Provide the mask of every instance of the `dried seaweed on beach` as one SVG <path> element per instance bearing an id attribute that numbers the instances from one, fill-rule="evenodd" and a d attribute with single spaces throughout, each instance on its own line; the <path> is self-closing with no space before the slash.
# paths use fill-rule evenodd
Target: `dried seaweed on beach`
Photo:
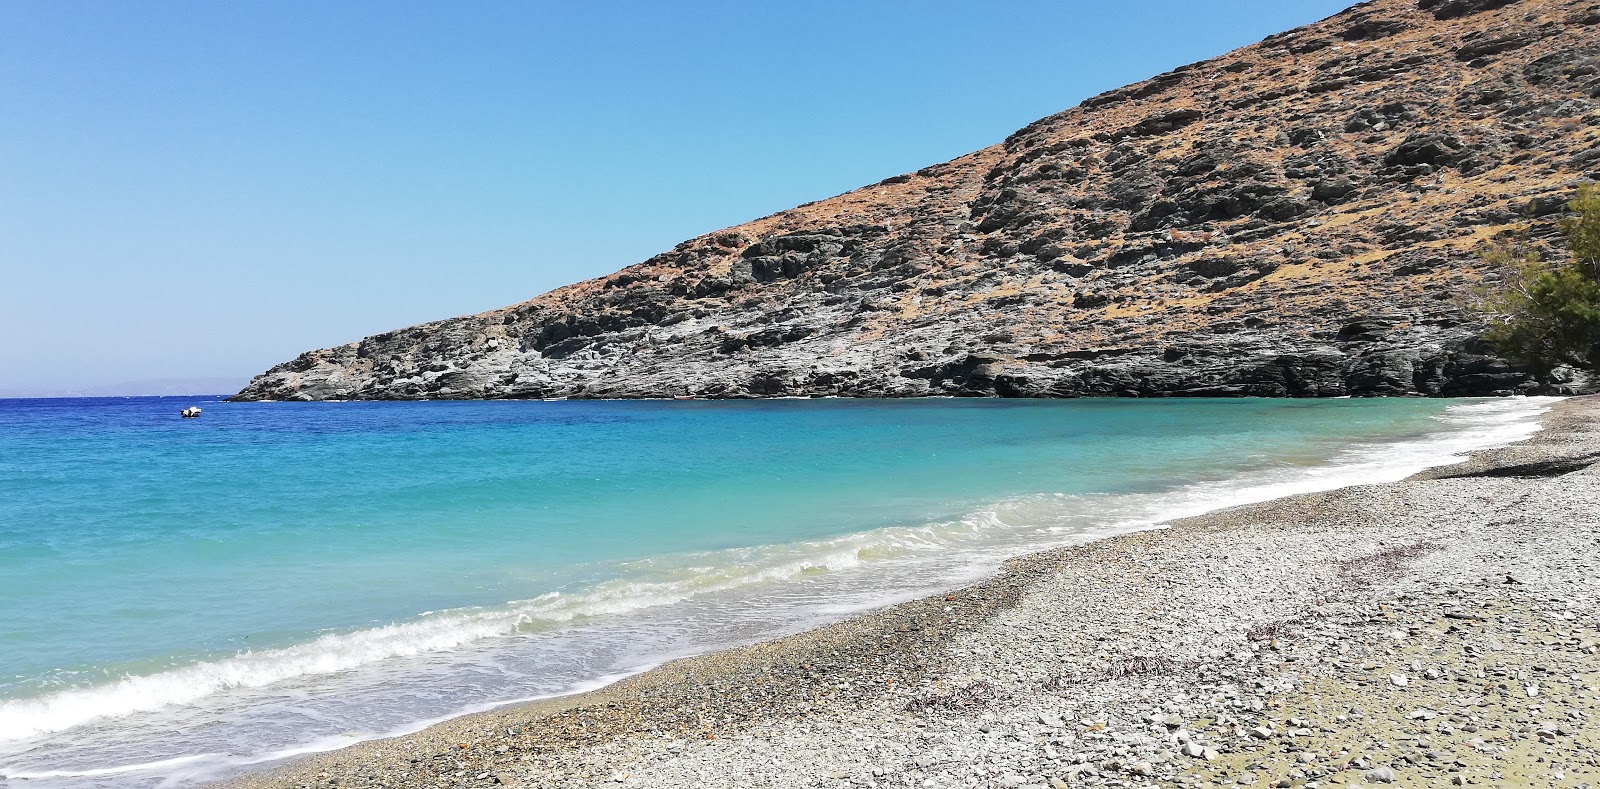
<path id="1" fill-rule="evenodd" d="M 945 693 L 934 693 L 918 696 L 906 704 L 905 711 L 915 714 L 927 714 L 945 712 L 961 712 L 980 709 L 988 707 L 1001 698 L 998 690 L 991 682 L 980 680 Z"/>

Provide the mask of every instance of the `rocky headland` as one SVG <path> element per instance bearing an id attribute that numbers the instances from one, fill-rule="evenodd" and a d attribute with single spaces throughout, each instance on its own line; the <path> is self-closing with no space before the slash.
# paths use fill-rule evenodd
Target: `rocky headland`
<path id="1" fill-rule="evenodd" d="M 1592 0 L 1373 0 L 1312 25 L 1085 100 L 1079 106 L 1028 125 L 997 145 L 863 188 L 690 240 L 639 264 L 499 310 L 410 327 L 299 356 L 254 378 L 239 399 L 361 399 L 856 396 L 1480 395 L 1580 388 L 1571 378 L 1540 382 L 1495 356 L 1477 339 L 1483 324 L 1464 304 L 1472 288 L 1493 275 L 1473 252 L 1484 243 L 1527 228 L 1528 242 L 1561 256 L 1553 225 L 1580 180 L 1600 175 L 1600 4 Z"/>

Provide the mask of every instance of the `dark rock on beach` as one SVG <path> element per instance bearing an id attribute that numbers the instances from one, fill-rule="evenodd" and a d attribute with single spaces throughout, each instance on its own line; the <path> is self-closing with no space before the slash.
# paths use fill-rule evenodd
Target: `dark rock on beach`
<path id="1" fill-rule="evenodd" d="M 1585 380 L 1539 381 L 1495 356 L 1477 340 L 1485 325 L 1465 306 L 1472 290 L 1491 275 L 1475 251 L 1531 225 L 1530 241 L 1559 259 L 1554 226 L 1580 180 L 1600 170 L 1595 124 L 1600 111 L 1600 5 L 1592 0 L 1374 0 L 1312 25 L 1088 99 L 1077 107 L 1030 124 L 997 145 L 857 190 L 693 239 L 612 275 L 571 285 L 504 309 L 386 332 L 351 344 L 306 353 L 255 378 L 238 399 L 370 399 L 852 396 L 869 397 L 1273 396 L 1484 395 L 1583 390 Z"/>

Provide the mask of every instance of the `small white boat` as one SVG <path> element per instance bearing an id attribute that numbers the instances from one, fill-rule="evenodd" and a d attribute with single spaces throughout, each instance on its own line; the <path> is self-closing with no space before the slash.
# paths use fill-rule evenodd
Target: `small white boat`
<path id="1" fill-rule="evenodd" d="M 202 409 L 198 407 L 191 406 L 180 411 L 180 416 L 183 418 L 197 418 L 201 415 Z"/>

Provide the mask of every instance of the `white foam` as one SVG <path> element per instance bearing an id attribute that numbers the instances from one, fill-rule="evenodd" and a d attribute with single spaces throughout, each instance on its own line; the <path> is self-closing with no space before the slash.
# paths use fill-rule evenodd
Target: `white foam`
<path id="1" fill-rule="evenodd" d="M 525 704 L 561 696 L 589 692 L 655 668 L 660 662 L 650 662 L 627 671 L 610 674 L 565 689 L 559 693 L 544 694 L 499 700 L 470 705 L 454 710 L 447 714 L 410 722 L 405 725 L 371 733 L 352 733 L 322 738 L 292 747 L 247 757 L 233 757 L 222 761 L 228 766 L 244 766 L 269 763 L 344 748 L 358 742 L 404 736 L 452 719 L 511 705 Z M 200 776 L 214 774 L 220 765 L 209 765 Z M 204 756 L 171 761 L 188 763 L 205 758 Z"/>
<path id="2" fill-rule="evenodd" d="M 1523 440 L 1538 432 L 1541 426 L 1538 418 L 1562 398 L 1556 397 L 1515 397 L 1451 406 L 1439 418 L 1447 429 L 1414 439 L 1391 442 L 1360 443 L 1340 453 L 1323 466 L 1281 469 L 1263 474 L 1266 480 L 1257 482 L 1250 478 L 1183 488 L 1170 495 L 1171 504 L 1141 519 L 1145 525 L 1199 515 L 1207 512 L 1301 494 L 1354 486 L 1399 481 L 1426 469 L 1465 461 L 1470 453 Z"/>
<path id="3" fill-rule="evenodd" d="M 69 770 L 26 771 L 0 774 L 0 777 L 30 780 L 38 780 L 52 778 L 80 778 L 101 777 L 159 770 L 167 770 L 218 756 L 220 754 L 196 754 L 136 764 L 73 771 Z"/>
<path id="4" fill-rule="evenodd" d="M 744 549 L 632 563 L 634 573 L 661 576 L 660 580 L 614 579 L 577 592 L 554 592 L 501 607 L 430 612 L 409 621 L 346 633 L 324 635 L 313 640 L 283 648 L 245 652 L 220 660 L 206 661 L 155 674 L 124 677 L 112 683 L 66 690 L 36 698 L 0 702 L 0 740 L 12 740 L 72 728 L 98 719 L 119 717 L 190 703 L 229 689 L 264 687 L 294 678 L 343 672 L 398 657 L 450 651 L 485 639 L 509 637 L 600 617 L 612 617 L 712 594 L 818 572 L 832 572 L 859 566 L 863 553 L 889 554 L 908 546 L 932 547 L 938 543 L 937 526 L 851 535 L 828 541 Z"/>
<path id="5" fill-rule="evenodd" d="M 938 558 L 948 564 L 932 583 L 960 584 L 992 571 L 1005 556 L 1142 528 L 1213 510 L 1307 492 L 1401 479 L 1425 468 L 1458 461 L 1465 453 L 1526 438 L 1539 429 L 1538 417 L 1560 398 L 1510 398 L 1452 406 L 1440 417 L 1445 430 L 1412 440 L 1353 446 L 1323 466 L 1274 468 L 1245 478 L 1198 484 L 1163 493 L 1096 496 L 1043 495 L 999 504 L 950 522 L 888 528 L 827 539 L 643 560 L 619 567 L 619 577 L 582 589 L 551 593 L 497 607 L 428 612 L 408 621 L 346 633 L 329 634 L 291 647 L 248 652 L 150 675 L 126 676 L 115 682 L 0 703 L 0 740 L 19 740 L 103 720 L 195 703 L 232 689 L 265 687 L 292 679 L 350 671 L 400 657 L 452 652 L 486 640 L 506 639 L 762 585 L 858 568 Z M 902 599 L 918 589 L 884 589 L 885 594 Z M 334 739 L 331 748 L 349 744 L 349 739 Z"/>
<path id="6" fill-rule="evenodd" d="M 628 671 L 611 674 L 572 687 L 555 694 L 543 694 L 470 705 L 440 716 L 414 721 L 402 726 L 371 733 L 350 733 L 319 738 L 296 746 L 243 757 L 220 753 L 204 753 L 133 764 L 78 770 L 23 771 L 0 773 L 0 779 L 42 780 L 56 778 L 96 778 L 161 771 L 168 774 L 169 780 L 175 778 L 203 779 L 218 774 L 220 770 L 268 763 L 340 749 L 359 742 L 404 736 L 455 718 L 510 705 L 529 703 L 563 695 L 592 691 L 656 667 L 659 661 L 638 666 Z"/>

